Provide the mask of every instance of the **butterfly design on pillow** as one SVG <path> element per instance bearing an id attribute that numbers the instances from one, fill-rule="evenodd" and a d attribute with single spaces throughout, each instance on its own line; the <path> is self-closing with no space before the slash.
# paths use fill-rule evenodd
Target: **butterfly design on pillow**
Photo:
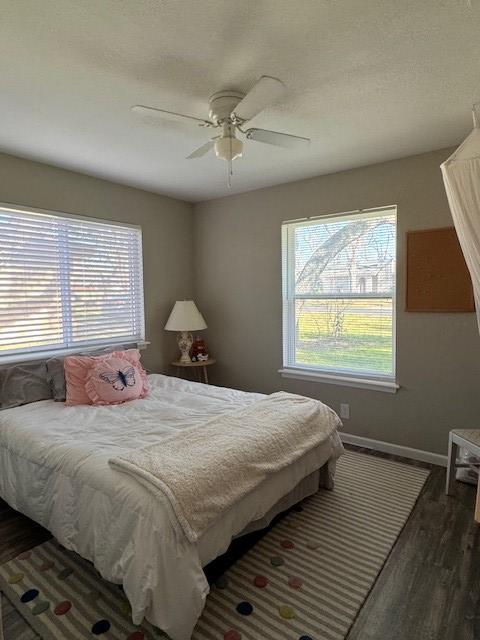
<path id="1" fill-rule="evenodd" d="M 103 381 L 108 383 L 112 385 L 113 389 L 119 391 L 123 391 L 127 387 L 134 386 L 135 382 L 135 370 L 132 366 L 125 369 L 116 371 L 106 372 L 99 374 L 99 378 Z"/>

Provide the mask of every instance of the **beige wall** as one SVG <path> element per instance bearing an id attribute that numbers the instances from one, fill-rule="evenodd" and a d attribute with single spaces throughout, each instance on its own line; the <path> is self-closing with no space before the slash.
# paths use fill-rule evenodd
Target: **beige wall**
<path id="1" fill-rule="evenodd" d="M 473 314 L 404 313 L 404 268 L 405 234 L 406 230 L 438 227 L 452 224 L 439 169 L 450 150 L 443 150 L 395 161 L 228 197 L 196 205 L 194 218 L 195 298 L 209 326 L 206 337 L 219 363 L 212 373 L 213 380 L 223 385 L 264 392 L 282 389 L 318 398 L 338 410 L 341 402 L 350 403 L 351 419 L 345 422 L 344 430 L 350 433 L 440 453 L 446 453 L 447 433 L 452 428 L 472 427 L 480 425 L 480 342 Z M 281 241 L 280 226 L 283 220 L 380 206 L 398 204 L 397 374 L 401 389 L 396 395 L 332 385 L 283 379 L 277 371 L 282 365 Z"/>
<path id="2" fill-rule="evenodd" d="M 146 338 L 152 343 L 143 356 L 146 366 L 157 371 L 168 371 L 168 365 L 176 351 L 175 337 L 163 331 L 163 326 L 175 299 L 191 296 L 192 272 L 191 254 L 192 210 L 191 204 L 39 163 L 0 154 L 0 201 L 137 224 L 142 227 L 143 243 L 146 329 Z"/>
<path id="3" fill-rule="evenodd" d="M 143 230 L 146 333 L 152 344 L 143 357 L 148 368 L 168 372 L 168 364 L 176 350 L 174 337 L 161 329 L 175 299 L 194 296 L 209 325 L 206 336 L 219 364 L 210 371 L 214 382 L 243 389 L 269 392 L 281 388 L 321 399 L 338 410 L 340 402 L 349 402 L 352 418 L 344 423 L 346 432 L 441 453 L 445 452 L 448 429 L 477 426 L 480 400 L 476 387 L 480 376 L 480 345 L 473 314 L 417 314 L 404 312 L 404 231 L 452 224 L 438 166 L 450 151 L 446 150 L 233 196 L 196 205 L 192 231 L 192 208 L 191 204 L 0 153 L 0 201 L 140 224 Z M 398 204 L 399 258 L 398 280 L 397 369 L 401 390 L 395 395 L 318 383 L 282 379 L 277 370 L 282 366 L 281 309 L 281 261 L 280 228 L 282 220 L 385 205 Z"/>

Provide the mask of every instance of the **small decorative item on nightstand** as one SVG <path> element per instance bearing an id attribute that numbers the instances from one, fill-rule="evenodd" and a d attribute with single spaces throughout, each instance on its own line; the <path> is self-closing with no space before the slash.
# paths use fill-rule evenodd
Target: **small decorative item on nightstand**
<path id="1" fill-rule="evenodd" d="M 165 326 L 165 330 L 179 332 L 177 341 L 181 354 L 179 362 L 184 365 L 188 365 L 192 362 L 190 356 L 190 350 L 192 346 L 193 340 L 191 332 L 206 329 L 207 326 L 203 317 L 192 300 L 186 300 L 182 301 L 176 301 Z"/>
<path id="2" fill-rule="evenodd" d="M 206 345 L 204 340 L 197 335 L 194 340 L 192 348 L 190 353 L 192 362 L 208 360 L 209 357 Z"/>

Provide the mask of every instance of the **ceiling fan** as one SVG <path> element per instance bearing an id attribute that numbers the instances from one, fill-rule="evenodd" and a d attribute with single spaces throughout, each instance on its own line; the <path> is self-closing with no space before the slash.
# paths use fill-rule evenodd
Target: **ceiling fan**
<path id="1" fill-rule="evenodd" d="M 285 93 L 285 84 L 278 79 L 264 75 L 258 80 L 247 94 L 233 90 L 225 90 L 214 93 L 209 99 L 209 119 L 203 119 L 166 110 L 140 105 L 136 105 L 131 108 L 133 112 L 139 115 L 163 119 L 186 121 L 205 127 L 220 129 L 221 134 L 213 137 L 190 154 L 186 159 L 195 159 L 203 156 L 213 149 L 218 158 L 225 160 L 229 163 L 229 175 L 231 175 L 231 164 L 234 159 L 242 156 L 244 144 L 242 140 L 237 137 L 237 132 L 243 134 L 247 140 L 251 140 L 285 148 L 297 148 L 310 144 L 310 138 L 302 137 L 274 131 L 256 128 L 244 128 L 245 124 L 269 105 L 279 99 Z"/>

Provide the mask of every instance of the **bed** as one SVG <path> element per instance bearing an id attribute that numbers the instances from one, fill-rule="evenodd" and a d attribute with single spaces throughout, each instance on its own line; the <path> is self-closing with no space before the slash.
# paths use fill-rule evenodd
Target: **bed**
<path id="1" fill-rule="evenodd" d="M 47 528 L 61 544 L 91 561 L 106 580 L 122 585 L 131 604 L 133 622 L 139 624 L 144 617 L 164 631 L 174 640 L 188 640 L 203 608 L 209 587 L 202 568 L 226 550 L 233 538 L 246 532 L 266 526 L 274 516 L 317 490 L 320 484 L 331 488 L 336 460 L 343 450 L 336 428 L 321 444 L 306 453 L 293 464 L 272 475 L 228 510 L 195 542 L 188 541 L 172 524 L 168 507 L 161 495 L 155 496 L 130 476 L 115 469 L 108 463 L 112 458 L 152 444 L 181 429 L 186 429 L 208 419 L 228 414 L 263 399 L 262 395 L 190 382 L 153 373 L 149 377 L 151 392 L 148 398 L 114 406 L 85 406 L 67 407 L 62 403 L 44 400 L 0 412 L 0 496 L 16 509 Z"/>

